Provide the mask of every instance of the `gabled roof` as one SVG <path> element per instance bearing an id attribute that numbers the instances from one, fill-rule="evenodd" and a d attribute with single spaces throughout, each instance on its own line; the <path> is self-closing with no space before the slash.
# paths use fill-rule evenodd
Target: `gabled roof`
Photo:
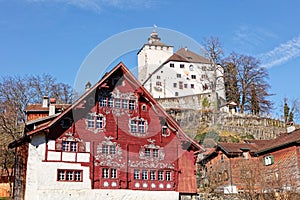
<path id="1" fill-rule="evenodd" d="M 203 63 L 208 64 L 210 63 L 209 60 L 193 52 L 186 48 L 181 48 L 169 58 L 167 60 L 165 63 L 169 62 L 170 61 L 178 61 L 182 62 L 197 63 Z"/>
<path id="2" fill-rule="evenodd" d="M 42 111 L 43 112 L 47 112 L 49 111 L 49 107 L 43 107 L 42 104 L 31 104 L 27 106 L 24 110 L 26 112 L 38 112 Z M 55 108 L 59 110 L 65 109 L 69 106 L 71 105 L 69 104 L 55 104 Z"/>
<path id="3" fill-rule="evenodd" d="M 247 140 L 246 139 L 244 143 L 218 143 L 216 149 L 215 147 L 214 151 L 211 150 L 207 151 L 202 155 L 205 155 L 204 159 L 215 153 L 216 151 L 220 150 L 224 152 L 225 154 L 230 155 L 240 155 L 240 154 L 245 151 L 249 151 L 252 155 L 258 156 L 257 155 L 265 154 L 266 152 L 270 152 L 278 150 L 290 145 L 300 145 L 300 129 L 298 129 L 290 133 L 286 133 L 274 139 L 270 140 Z"/>
<path id="4" fill-rule="evenodd" d="M 73 109 L 80 105 L 85 98 L 90 94 L 93 92 L 100 86 L 114 73 L 118 70 L 122 70 L 123 74 L 126 78 L 130 80 L 131 84 L 141 89 L 143 93 L 148 99 L 151 102 L 155 105 L 155 109 L 159 110 L 163 115 L 166 119 L 170 126 L 171 125 L 176 131 L 177 129 L 177 136 L 181 139 L 185 140 L 186 143 L 191 145 L 197 149 L 200 150 L 204 151 L 204 148 L 186 135 L 172 117 L 170 117 L 167 113 L 156 101 L 146 89 L 142 86 L 128 69 L 121 61 L 116 67 L 109 72 L 105 74 L 103 78 L 95 84 L 92 88 L 87 91 L 69 107 L 49 123 L 34 130 L 27 132 L 25 132 L 25 137 L 19 141 L 23 142 L 21 141 L 27 141 L 25 138 L 27 138 L 41 131 L 46 130 L 53 126 L 63 118 L 72 112 L 72 108 Z M 19 143 L 13 142 L 15 147 Z M 10 147 L 12 147 L 11 144 Z"/>

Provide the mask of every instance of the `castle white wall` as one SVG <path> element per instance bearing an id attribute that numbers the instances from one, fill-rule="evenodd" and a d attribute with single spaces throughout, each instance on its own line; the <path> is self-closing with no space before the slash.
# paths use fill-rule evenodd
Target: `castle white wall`
<path id="1" fill-rule="evenodd" d="M 185 62 L 171 61 L 162 66 L 160 70 L 156 71 L 152 76 L 145 84 L 145 88 L 156 98 L 164 98 L 181 97 L 193 95 L 212 93 L 212 86 L 214 71 L 209 70 L 210 66 L 209 64 L 201 63 L 193 63 Z M 217 80 L 217 92 L 219 97 L 225 99 L 225 93 L 224 82 L 222 76 L 222 72 L 217 71 L 217 77 L 219 77 Z M 174 67 L 170 67 L 170 64 L 174 64 Z M 184 65 L 184 68 L 181 68 L 180 65 Z M 157 83 L 160 82 L 160 85 Z"/>
<path id="2" fill-rule="evenodd" d="M 138 79 L 142 84 L 146 79 L 150 74 L 151 74 L 173 54 L 173 47 L 161 46 L 157 46 L 146 44 L 141 50 L 138 54 Z"/>

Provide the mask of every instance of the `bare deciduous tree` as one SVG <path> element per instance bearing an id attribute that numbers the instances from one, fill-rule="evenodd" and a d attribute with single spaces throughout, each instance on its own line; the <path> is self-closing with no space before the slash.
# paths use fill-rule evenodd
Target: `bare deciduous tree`
<path id="1" fill-rule="evenodd" d="M 0 80 L 0 136 L 2 138 L 2 145 L 0 168 L 6 171 L 10 185 L 12 187 L 13 174 L 13 169 L 15 166 L 15 151 L 7 147 L 8 142 L 22 137 L 24 125 L 26 120 L 24 110 L 27 105 L 31 103 L 41 103 L 43 96 L 55 97 L 59 103 L 71 103 L 72 97 L 74 93 L 69 85 L 56 82 L 53 76 L 45 74 L 41 76 L 25 75 L 27 76 L 12 76 L 2 77 Z"/>
<path id="2" fill-rule="evenodd" d="M 241 113 L 248 111 L 255 114 L 262 113 L 268 113 L 272 107 L 272 102 L 267 98 L 272 95 L 267 92 L 270 87 L 266 80 L 268 77 L 267 69 L 260 67 L 260 61 L 253 57 L 234 53 L 231 53 L 227 59 L 226 57 L 226 62 L 236 66 L 238 82 L 238 86 L 240 97 L 239 95 L 240 101 L 240 109 Z"/>

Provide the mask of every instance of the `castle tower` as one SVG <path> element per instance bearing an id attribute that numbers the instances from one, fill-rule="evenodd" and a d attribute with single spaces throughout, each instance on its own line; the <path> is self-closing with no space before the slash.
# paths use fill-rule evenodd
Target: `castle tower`
<path id="1" fill-rule="evenodd" d="M 155 28 L 154 29 L 148 39 L 148 43 L 144 44 L 143 46 L 138 53 L 138 80 L 143 84 L 146 79 L 162 64 L 173 54 L 173 46 L 167 45 L 161 42 L 161 41 Z"/>

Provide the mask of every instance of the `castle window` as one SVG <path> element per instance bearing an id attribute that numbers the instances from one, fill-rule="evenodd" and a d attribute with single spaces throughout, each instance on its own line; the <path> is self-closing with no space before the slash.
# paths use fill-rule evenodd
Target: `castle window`
<path id="1" fill-rule="evenodd" d="M 173 68 L 174 68 L 174 63 L 170 63 L 170 67 Z"/>
<path id="2" fill-rule="evenodd" d="M 179 89 L 183 89 L 183 82 L 181 80 L 179 83 Z"/>
<path id="3" fill-rule="evenodd" d="M 116 108 L 120 108 L 121 106 L 120 99 L 115 99 L 115 106 Z"/>

